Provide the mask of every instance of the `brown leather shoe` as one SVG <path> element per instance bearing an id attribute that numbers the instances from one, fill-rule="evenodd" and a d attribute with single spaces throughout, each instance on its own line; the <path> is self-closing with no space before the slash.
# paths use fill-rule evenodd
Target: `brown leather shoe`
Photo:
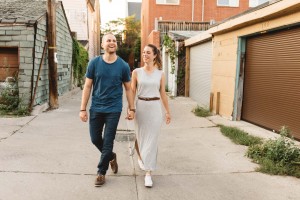
<path id="1" fill-rule="evenodd" d="M 98 174 L 96 179 L 95 182 L 95 187 L 99 187 L 102 186 L 105 182 L 105 175 Z"/>
<path id="2" fill-rule="evenodd" d="M 110 165 L 113 172 L 115 175 L 118 171 L 118 169 L 117 158 L 116 153 L 113 153 L 114 157 L 114 159 L 110 161 Z"/>

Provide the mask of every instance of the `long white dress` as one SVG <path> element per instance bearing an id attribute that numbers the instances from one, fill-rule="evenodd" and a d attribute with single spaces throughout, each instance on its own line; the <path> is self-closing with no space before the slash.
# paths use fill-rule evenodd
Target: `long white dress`
<path id="1" fill-rule="evenodd" d="M 144 166 L 146 171 L 152 171 L 156 169 L 157 154 L 158 148 L 158 137 L 160 133 L 163 120 L 162 111 L 161 100 L 146 101 L 137 99 L 136 104 L 136 135 L 140 153 Z M 137 97 L 146 97 L 150 98 L 155 97 L 160 97 L 160 83 L 162 75 L 162 70 L 155 69 L 151 74 L 146 73 L 146 71 L 142 68 L 136 69 L 137 75 Z"/>

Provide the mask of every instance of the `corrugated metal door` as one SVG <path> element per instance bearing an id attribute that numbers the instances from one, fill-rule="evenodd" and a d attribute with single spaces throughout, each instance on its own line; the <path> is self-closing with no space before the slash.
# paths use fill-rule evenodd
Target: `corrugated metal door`
<path id="1" fill-rule="evenodd" d="M 211 79 L 212 57 L 212 45 L 211 41 L 204 43 L 190 48 L 190 97 L 197 102 L 199 106 L 207 107 L 208 109 L 210 101 L 211 83 Z"/>
<path id="2" fill-rule="evenodd" d="M 0 81 L 5 81 L 6 77 L 15 77 L 16 73 L 18 73 L 19 68 L 18 55 L 18 49 L 16 48 L 0 48 Z"/>
<path id="3" fill-rule="evenodd" d="M 242 119 L 269 129 L 278 131 L 284 125 L 289 127 L 296 138 L 300 139 L 300 27 L 270 33 L 247 39 L 245 72 L 244 89 L 242 112 Z"/>

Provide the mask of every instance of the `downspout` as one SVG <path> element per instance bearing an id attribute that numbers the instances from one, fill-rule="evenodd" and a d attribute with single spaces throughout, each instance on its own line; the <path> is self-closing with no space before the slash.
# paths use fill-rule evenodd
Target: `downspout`
<path id="1" fill-rule="evenodd" d="M 194 0 L 192 0 L 192 22 L 194 22 Z"/>
<path id="2" fill-rule="evenodd" d="M 204 6 L 205 0 L 202 0 L 202 22 L 204 22 L 204 11 L 205 13 Z"/>

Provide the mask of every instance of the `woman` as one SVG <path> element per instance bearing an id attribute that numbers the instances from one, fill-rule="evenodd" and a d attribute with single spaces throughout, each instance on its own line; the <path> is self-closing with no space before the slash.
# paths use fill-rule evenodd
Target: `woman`
<path id="1" fill-rule="evenodd" d="M 151 172 L 156 169 L 157 154 L 158 146 L 158 135 L 159 135 L 163 120 L 163 113 L 161 103 L 164 105 L 166 124 L 169 124 L 171 119 L 167 96 L 165 92 L 165 77 L 162 71 L 162 65 L 160 53 L 157 47 L 151 44 L 149 44 L 144 48 L 143 55 L 144 66 L 134 70 L 132 74 L 132 82 L 131 86 L 134 94 L 137 94 L 136 109 L 136 133 L 137 137 L 136 144 L 136 148 L 138 156 L 138 163 L 141 169 L 146 171 L 145 178 L 145 187 L 152 187 L 153 184 L 151 176 Z"/>

